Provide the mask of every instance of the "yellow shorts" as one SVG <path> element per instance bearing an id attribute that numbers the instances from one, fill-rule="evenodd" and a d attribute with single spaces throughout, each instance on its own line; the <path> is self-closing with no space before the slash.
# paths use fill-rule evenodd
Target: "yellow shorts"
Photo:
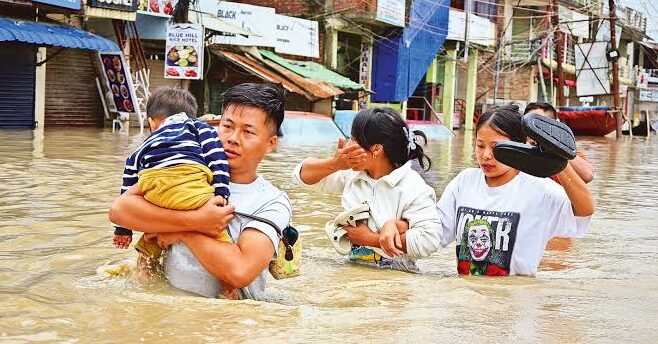
<path id="1" fill-rule="evenodd" d="M 182 164 L 170 167 L 146 169 L 139 172 L 138 186 L 143 193 L 146 200 L 160 207 L 176 210 L 192 210 L 201 207 L 214 196 L 213 177 L 212 171 L 206 166 L 199 164 Z M 159 258 L 161 250 L 156 243 L 145 241 L 143 234 L 135 247 L 139 252 L 155 259 Z M 217 241 L 232 242 L 230 235 L 225 230 L 217 235 Z"/>

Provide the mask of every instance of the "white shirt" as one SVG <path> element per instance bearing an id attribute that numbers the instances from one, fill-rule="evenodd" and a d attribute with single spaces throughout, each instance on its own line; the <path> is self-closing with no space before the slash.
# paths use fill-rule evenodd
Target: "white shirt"
<path id="1" fill-rule="evenodd" d="M 591 228 L 591 217 L 575 217 L 571 203 L 564 189 L 552 180 L 534 177 L 521 172 L 509 182 L 499 187 L 489 187 L 486 183 L 484 173 L 478 168 L 469 168 L 458 174 L 448 185 L 438 203 L 443 228 L 442 243 L 443 247 L 456 240 L 458 247 L 457 253 L 458 269 L 470 269 L 470 273 L 487 275 L 486 271 L 505 271 L 512 275 L 535 275 L 547 243 L 552 237 L 583 237 Z"/>
<path id="2" fill-rule="evenodd" d="M 342 205 L 345 210 L 353 208 L 367 201 L 370 207 L 370 217 L 367 224 L 370 229 L 376 232 L 388 221 L 404 219 L 409 222 L 409 229 L 406 233 L 407 256 L 414 259 L 428 256 L 437 250 L 440 244 L 441 225 L 436 206 L 436 197 L 434 189 L 425 183 L 421 176 L 411 168 L 411 162 L 406 163 L 389 174 L 377 180 L 370 177 L 363 171 L 344 170 L 335 172 L 313 185 L 305 184 L 300 177 L 303 161 L 293 169 L 293 181 L 300 185 L 308 186 L 327 193 L 341 195 Z"/>
<path id="3" fill-rule="evenodd" d="M 291 204 L 286 194 L 261 177 L 259 176 L 255 181 L 249 184 L 240 184 L 230 183 L 229 188 L 231 192 L 230 203 L 235 206 L 235 211 L 255 215 L 271 220 L 282 230 L 289 225 L 292 215 Z M 165 265 L 165 276 L 174 287 L 207 297 L 218 297 L 221 287 L 219 280 L 207 271 L 196 258 L 185 244 L 179 243 L 173 245 L 167 254 Z M 229 232 L 234 242 L 238 241 L 240 235 L 246 228 L 254 228 L 265 234 L 272 242 L 275 252 L 273 259 L 276 258 L 279 242 L 279 238 L 275 229 L 269 225 L 262 222 L 246 219 L 236 216 L 229 224 Z M 250 285 L 242 289 L 243 297 L 258 300 L 262 296 L 269 271 L 267 267 Z"/>

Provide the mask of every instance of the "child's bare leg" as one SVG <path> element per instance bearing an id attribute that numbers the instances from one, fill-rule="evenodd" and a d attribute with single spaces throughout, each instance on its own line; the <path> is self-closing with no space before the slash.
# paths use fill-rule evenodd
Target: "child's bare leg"
<path id="1" fill-rule="evenodd" d="M 146 284 L 150 283 L 157 264 L 156 260 L 141 252 L 139 252 L 135 269 L 135 274 L 137 278 L 140 283 Z"/>

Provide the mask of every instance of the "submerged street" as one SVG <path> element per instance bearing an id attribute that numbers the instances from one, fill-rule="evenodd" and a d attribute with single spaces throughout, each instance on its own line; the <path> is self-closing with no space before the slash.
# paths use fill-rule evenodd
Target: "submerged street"
<path id="1" fill-rule="evenodd" d="M 261 164 L 260 173 L 290 195 L 294 212 L 293 223 L 300 231 L 303 242 L 303 275 L 297 278 L 268 282 L 266 302 L 205 299 L 177 291 L 161 280 L 151 286 L 141 286 L 131 277 L 108 277 L 95 271 L 106 263 L 134 265 L 135 251 L 112 249 L 110 240 L 113 229 L 107 218 L 109 204 L 118 194 L 124 157 L 145 138 L 133 130 L 130 135 L 97 129 L 48 129 L 44 131 L 0 131 L 0 191 L 0 342 L 44 341 L 48 342 L 107 341 L 120 337 L 122 342 L 155 341 L 165 336 L 170 341 L 199 342 L 357 342 L 378 337 L 377 342 L 462 342 L 465 332 L 472 342 L 509 341 L 554 343 L 653 342 L 656 324 L 654 310 L 658 304 L 658 271 L 653 267 L 658 258 L 658 202 L 654 201 L 658 190 L 658 142 L 650 138 L 627 138 L 617 141 L 605 138 L 579 138 L 579 146 L 595 167 L 595 181 L 590 185 L 597 207 L 592 231 L 582 240 L 561 239 L 550 243 L 536 278 L 461 278 L 456 274 L 454 246 L 450 245 L 428 259 L 418 261 L 422 274 L 378 270 L 350 265 L 330 247 L 323 229 L 324 223 L 341 210 L 339 198 L 303 190 L 293 185 L 289 177 L 294 165 L 306 157 L 333 154 L 332 145 L 300 147 L 283 139 L 276 151 Z M 432 141 L 427 149 L 434 166 L 424 177 L 440 196 L 448 181 L 464 168 L 475 165 L 473 137 L 463 134 L 451 140 Z"/>

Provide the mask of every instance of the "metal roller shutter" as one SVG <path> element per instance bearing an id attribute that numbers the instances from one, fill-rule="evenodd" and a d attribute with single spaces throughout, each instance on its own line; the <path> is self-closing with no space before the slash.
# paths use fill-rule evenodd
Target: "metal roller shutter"
<path id="1" fill-rule="evenodd" d="M 95 82 L 95 70 L 96 66 L 91 63 L 96 59 L 90 59 L 90 55 L 95 53 L 83 50 L 71 49 L 64 49 L 46 63 L 46 89 L 45 112 L 45 123 L 47 127 L 58 126 L 83 127 L 102 127 L 104 115 L 101 102 Z"/>
<path id="2" fill-rule="evenodd" d="M 34 109 L 35 103 L 35 84 L 36 46 L 17 44 L 0 44 L 0 128 L 14 128 L 33 129 L 35 126 Z"/>

